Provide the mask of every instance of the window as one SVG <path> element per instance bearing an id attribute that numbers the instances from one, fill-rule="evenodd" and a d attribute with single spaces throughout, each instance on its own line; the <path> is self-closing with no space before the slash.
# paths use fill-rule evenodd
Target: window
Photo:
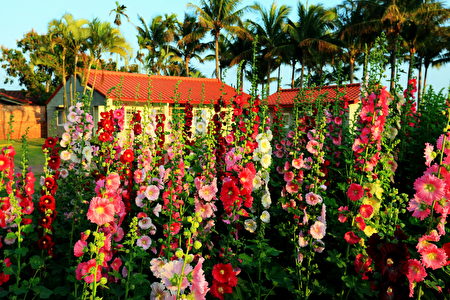
<path id="1" fill-rule="evenodd" d="M 65 112 L 63 108 L 56 108 L 55 114 L 56 116 L 56 120 L 57 126 L 63 126 L 65 122 L 64 123 L 64 118 Z"/>

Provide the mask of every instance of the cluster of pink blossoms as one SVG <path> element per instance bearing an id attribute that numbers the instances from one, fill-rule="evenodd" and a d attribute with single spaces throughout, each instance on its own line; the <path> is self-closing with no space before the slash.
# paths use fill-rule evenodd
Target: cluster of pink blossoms
<path id="1" fill-rule="evenodd" d="M 415 194 L 413 199 L 410 200 L 408 208 L 413 217 L 423 220 L 429 217 L 431 223 L 437 227 L 419 238 L 416 248 L 421 258 L 420 260 L 413 259 L 409 260 L 407 277 L 410 283 L 410 296 L 413 296 L 415 284 L 424 280 L 427 275 L 425 268 L 436 270 L 441 268 L 449 264 L 450 243 L 446 243 L 439 247 L 439 242 L 446 233 L 445 226 L 450 208 L 450 171 L 448 171 L 450 164 L 450 133 L 441 135 L 438 139 L 436 146 L 437 150 L 434 152 L 434 145 L 426 144 L 424 157 L 427 168 L 422 176 L 417 179 L 414 183 Z M 433 163 L 437 157 L 442 160 Z M 437 226 L 435 222 L 435 217 L 437 220 Z"/>

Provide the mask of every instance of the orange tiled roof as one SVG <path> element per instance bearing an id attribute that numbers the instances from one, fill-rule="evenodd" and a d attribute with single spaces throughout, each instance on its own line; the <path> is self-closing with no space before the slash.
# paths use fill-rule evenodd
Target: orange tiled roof
<path id="1" fill-rule="evenodd" d="M 278 99 L 279 104 L 282 106 L 293 106 L 295 97 L 299 94 L 299 89 L 298 88 L 294 89 L 281 89 L 280 91 L 270 95 L 267 99 L 269 105 L 276 105 Z M 337 86 L 335 85 L 328 86 L 318 87 L 311 89 L 305 89 L 307 99 L 313 100 L 320 96 L 325 94 L 327 99 L 332 100 L 336 99 L 336 92 Z M 346 85 L 339 88 L 339 92 L 345 93 L 344 98 L 348 103 L 354 103 L 359 100 L 361 91 L 360 88 L 361 87 L 360 83 Z"/>
<path id="2" fill-rule="evenodd" d="M 168 76 L 151 75 L 111 71 L 101 71 L 91 70 L 88 80 L 88 85 L 94 88 L 98 92 L 108 98 L 115 100 L 129 101 L 146 102 L 149 98 L 152 102 L 161 103 L 173 103 L 175 98 L 175 90 L 177 89 L 178 100 L 180 104 L 188 101 L 193 104 L 216 102 L 222 94 L 225 101 L 228 102 L 232 97 L 236 95 L 236 90 L 232 87 L 221 82 L 217 79 Z"/>
<path id="3" fill-rule="evenodd" d="M 5 98 L 6 100 L 10 100 L 13 102 L 18 102 L 22 104 L 33 104 L 33 102 L 31 98 L 26 96 L 25 92 L 17 90 L 2 90 L 4 89 L 0 90 L 0 98 Z"/>

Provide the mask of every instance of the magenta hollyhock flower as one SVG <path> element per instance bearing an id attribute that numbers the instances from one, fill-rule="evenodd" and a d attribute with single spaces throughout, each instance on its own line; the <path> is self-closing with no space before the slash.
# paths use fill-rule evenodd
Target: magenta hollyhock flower
<path id="1" fill-rule="evenodd" d="M 88 219 L 92 222 L 100 226 L 110 222 L 114 221 L 114 217 L 115 211 L 113 203 L 107 199 L 98 197 L 94 197 L 91 201 L 87 214 Z"/>
<path id="2" fill-rule="evenodd" d="M 122 260 L 118 257 L 116 257 L 112 262 L 110 265 L 113 270 L 118 272 L 120 268 L 122 265 Z"/>
<path id="3" fill-rule="evenodd" d="M 305 197 L 306 203 L 310 205 L 314 205 L 322 203 L 322 201 L 323 201 L 321 196 L 312 192 L 310 192 L 305 195 Z"/>
<path id="4" fill-rule="evenodd" d="M 194 268 L 192 275 L 192 284 L 191 291 L 193 292 L 195 300 L 204 300 L 206 295 L 209 290 L 208 286 L 208 282 L 205 279 L 204 272 L 202 268 L 202 265 L 204 261 L 204 257 L 200 257 L 195 267 Z"/>
<path id="5" fill-rule="evenodd" d="M 415 196 L 414 198 L 409 201 L 408 210 L 408 211 L 413 212 L 412 216 L 423 220 L 430 215 L 430 210 L 427 204 Z"/>
<path id="6" fill-rule="evenodd" d="M 447 264 L 447 256 L 445 250 L 437 247 L 437 246 L 433 244 L 429 244 L 431 245 L 426 247 L 420 252 L 422 256 L 421 259 L 424 266 L 428 268 L 432 268 L 434 270 L 441 268 Z"/>
<path id="7" fill-rule="evenodd" d="M 147 187 L 145 191 L 145 195 L 148 200 L 153 201 L 157 200 L 159 196 L 160 192 L 159 188 L 155 185 L 151 185 Z"/>
<path id="8" fill-rule="evenodd" d="M 317 221 L 310 227 L 310 233 L 313 238 L 317 240 L 322 240 L 326 233 L 326 226 L 323 222 Z"/>
<path id="9" fill-rule="evenodd" d="M 80 257 L 84 254 L 84 250 L 87 246 L 87 242 L 83 240 L 79 240 L 75 243 L 74 248 L 74 256 L 79 257 Z"/>
<path id="10" fill-rule="evenodd" d="M 445 193 L 445 182 L 441 179 L 440 179 L 433 175 L 429 174 L 425 174 L 414 182 L 414 187 L 416 191 L 416 196 L 423 201 L 432 206 L 433 201 L 437 201 L 444 197 Z"/>
<path id="11" fill-rule="evenodd" d="M 142 235 L 136 242 L 136 245 L 146 250 L 151 246 L 152 241 L 150 237 L 146 235 Z"/>
<path id="12" fill-rule="evenodd" d="M 145 177 L 145 173 L 141 170 L 135 170 L 134 173 L 134 181 L 137 183 L 142 183 L 144 181 Z"/>
<path id="13" fill-rule="evenodd" d="M 347 195 L 350 200 L 353 201 L 357 201 L 362 198 L 364 194 L 364 190 L 362 186 L 361 185 L 356 183 L 352 183 L 349 187 L 347 191 Z"/>

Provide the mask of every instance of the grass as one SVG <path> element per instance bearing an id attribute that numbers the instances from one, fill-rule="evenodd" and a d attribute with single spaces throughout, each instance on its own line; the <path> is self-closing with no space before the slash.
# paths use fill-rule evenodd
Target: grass
<path id="1" fill-rule="evenodd" d="M 42 167 L 44 164 L 44 155 L 42 151 L 42 146 L 44 143 L 45 139 L 41 138 L 37 139 L 27 139 L 28 147 L 28 156 L 29 166 L 31 166 L 36 175 L 40 175 L 42 172 Z M 6 146 L 11 145 L 13 146 L 16 152 L 15 161 L 16 170 L 20 170 L 21 166 L 22 154 L 23 150 L 22 149 L 22 144 L 21 140 L 12 140 L 9 142 L 6 140 L 0 140 L 0 149 Z"/>

